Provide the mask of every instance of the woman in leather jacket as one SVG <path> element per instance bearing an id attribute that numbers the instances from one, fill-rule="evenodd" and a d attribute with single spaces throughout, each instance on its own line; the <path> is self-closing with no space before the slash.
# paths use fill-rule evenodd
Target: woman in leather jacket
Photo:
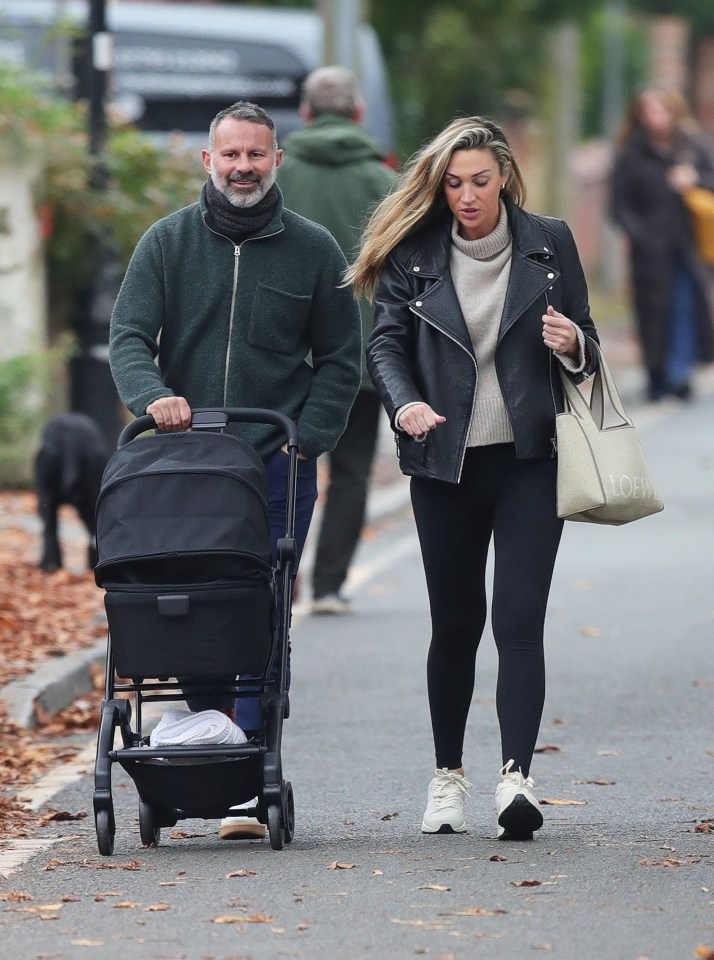
<path id="1" fill-rule="evenodd" d="M 500 661 L 496 696 L 503 762 L 495 796 L 498 836 L 503 839 L 528 840 L 543 822 L 529 770 L 546 694 L 543 637 L 547 598 L 563 525 L 556 513 L 555 412 L 563 407 L 556 364 L 561 363 L 577 381 L 592 371 L 597 358 L 587 342 L 598 339 L 589 310 L 586 282 L 571 232 L 565 222 L 524 212 L 524 180 L 502 128 L 488 118 L 457 118 L 411 159 L 392 193 L 376 208 L 366 229 L 360 254 L 347 275 L 359 294 L 376 297 L 375 325 L 367 346 L 368 368 L 396 434 L 401 470 L 411 477 L 411 496 L 429 592 L 432 632 L 426 671 L 437 768 L 429 785 L 422 829 L 425 833 L 465 832 L 464 796 L 469 787 L 462 762 L 465 728 L 474 686 L 476 653 L 486 623 L 486 559 L 492 538 L 496 549 L 491 621 Z"/>

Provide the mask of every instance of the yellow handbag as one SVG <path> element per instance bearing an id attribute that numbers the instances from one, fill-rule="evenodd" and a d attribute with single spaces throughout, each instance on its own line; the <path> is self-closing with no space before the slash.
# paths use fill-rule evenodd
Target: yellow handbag
<path id="1" fill-rule="evenodd" d="M 714 265 L 714 191 L 701 187 L 691 187 L 684 191 L 683 199 L 691 214 L 693 223 L 696 247 L 700 258 L 709 265 Z"/>

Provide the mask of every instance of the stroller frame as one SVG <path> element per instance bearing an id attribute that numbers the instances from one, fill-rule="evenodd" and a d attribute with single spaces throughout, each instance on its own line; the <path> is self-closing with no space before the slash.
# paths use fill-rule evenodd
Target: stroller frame
<path id="1" fill-rule="evenodd" d="M 191 430 L 222 432 L 230 422 L 273 424 L 287 437 L 288 473 L 285 536 L 278 541 L 276 562 L 273 568 L 274 583 L 270 654 L 262 678 L 243 681 L 169 679 L 162 677 L 147 683 L 142 679 L 117 678 L 111 635 L 108 630 L 104 698 L 101 706 L 95 765 L 93 803 L 98 851 L 105 857 L 113 854 L 116 828 L 112 789 L 112 765 L 117 762 L 132 776 L 139 794 L 139 835 L 144 846 L 158 846 L 162 827 L 173 827 L 180 819 L 225 817 L 231 807 L 257 797 L 257 805 L 240 811 L 267 825 L 271 848 L 278 850 L 294 838 L 294 801 L 291 783 L 283 779 L 281 749 L 283 720 L 289 716 L 287 681 L 289 633 L 294 575 L 296 568 L 295 518 L 297 485 L 298 430 L 294 422 L 277 411 L 260 408 L 217 408 L 193 410 Z M 264 729 L 257 739 L 238 745 L 163 746 L 151 748 L 142 732 L 142 705 L 154 701 L 178 701 L 191 695 L 220 693 L 240 696 L 248 691 L 259 694 Z M 117 451 L 142 433 L 156 428 L 154 418 L 145 414 L 128 424 L 117 439 Z M 197 793 L 209 793 L 212 797 L 196 806 L 193 800 Z M 121 748 L 114 747 L 117 730 L 121 736 Z M 277 659 L 277 677 L 270 678 Z"/>

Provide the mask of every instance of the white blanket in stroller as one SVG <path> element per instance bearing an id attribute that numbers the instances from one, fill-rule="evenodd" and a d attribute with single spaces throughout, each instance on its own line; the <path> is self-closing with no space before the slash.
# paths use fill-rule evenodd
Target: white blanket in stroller
<path id="1" fill-rule="evenodd" d="M 170 746 L 190 746 L 206 744 L 239 744 L 247 742 L 247 738 L 243 730 L 230 720 L 228 716 L 216 710 L 208 710 L 197 712 L 191 712 L 187 710 L 173 709 L 165 711 L 150 735 L 149 742 L 151 747 Z"/>

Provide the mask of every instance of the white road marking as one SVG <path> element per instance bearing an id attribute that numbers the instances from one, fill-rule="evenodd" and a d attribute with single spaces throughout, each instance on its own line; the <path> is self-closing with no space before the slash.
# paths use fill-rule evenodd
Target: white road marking
<path id="1" fill-rule="evenodd" d="M 38 810 L 63 788 L 75 782 L 86 773 L 89 766 L 93 765 L 96 752 L 96 744 L 92 743 L 79 752 L 74 759 L 51 770 L 30 787 L 24 790 L 19 799 L 32 810 Z M 11 874 L 37 854 L 47 850 L 65 838 L 59 837 L 32 839 L 24 838 L 3 840 L 0 844 L 0 876 L 7 879 Z"/>
<path id="2" fill-rule="evenodd" d="M 348 594 L 352 594 L 358 589 L 377 578 L 384 570 L 392 568 L 399 562 L 419 551 L 419 545 L 416 532 L 401 538 L 385 549 L 379 551 L 378 556 L 371 560 L 353 564 L 350 568 L 345 586 Z M 292 625 L 300 624 L 310 613 L 310 600 L 294 604 L 292 612 Z"/>
<path id="3" fill-rule="evenodd" d="M 74 782 L 86 773 L 89 767 L 93 768 L 96 752 L 96 743 L 93 742 L 85 747 L 71 760 L 51 770 L 30 788 L 21 794 L 21 798 L 31 810 L 38 810 L 63 788 L 69 784 Z"/>
<path id="4" fill-rule="evenodd" d="M 43 852 L 63 838 L 39 839 L 26 839 L 8 840 L 3 842 L 3 848 L 0 852 L 0 876 L 7 879 L 19 868 L 37 854 Z"/>
<path id="5" fill-rule="evenodd" d="M 349 591 L 354 591 L 374 579 L 386 569 L 392 568 L 399 562 L 419 551 L 419 543 L 415 532 L 401 538 L 384 550 L 380 550 L 379 554 L 374 560 L 355 565 L 350 570 L 346 585 Z"/>

